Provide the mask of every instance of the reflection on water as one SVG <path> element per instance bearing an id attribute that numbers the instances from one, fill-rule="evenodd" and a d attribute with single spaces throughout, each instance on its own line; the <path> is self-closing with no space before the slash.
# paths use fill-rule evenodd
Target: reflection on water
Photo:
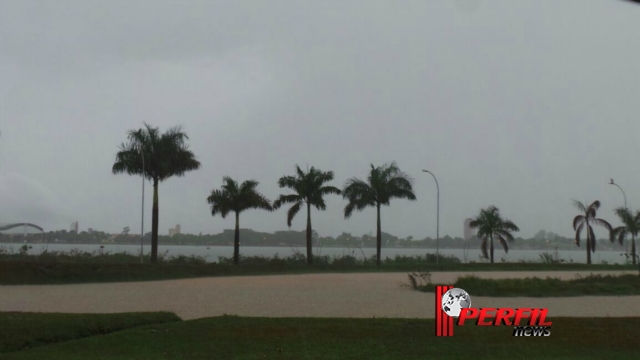
<path id="1" fill-rule="evenodd" d="M 125 252 L 139 255 L 140 245 L 88 244 L 28 244 L 32 247 L 27 254 L 38 254 L 48 249 L 48 251 L 68 252 L 74 249 L 90 252 L 97 251 L 103 246 L 103 251 L 111 253 Z M 158 253 L 163 253 L 168 250 L 168 256 L 175 256 L 182 255 L 189 256 L 193 255 L 205 257 L 208 262 L 217 262 L 219 257 L 233 257 L 233 246 L 164 246 L 160 245 Z M 540 253 L 547 252 L 555 257 L 556 253 L 554 250 L 510 250 L 508 254 L 495 250 L 494 255 L 495 262 L 499 262 L 503 259 L 508 262 L 529 261 L 540 261 Z M 277 254 L 282 257 L 291 256 L 296 250 L 306 255 L 306 249 L 302 247 L 293 248 L 289 247 L 244 247 L 240 246 L 240 254 L 244 256 L 273 256 Z M 375 248 L 350 249 L 346 248 L 314 248 L 313 253 L 317 255 L 341 256 L 349 254 L 359 258 L 375 255 Z M 386 248 L 382 248 L 382 258 L 399 256 L 423 255 L 427 253 L 435 254 L 436 249 Z M 598 263 L 604 262 L 624 264 L 625 259 L 622 248 L 620 251 L 596 251 L 592 256 L 592 263 Z M 569 262 L 586 263 L 586 249 L 579 249 L 572 251 L 562 250 L 557 252 L 558 258 Z M 454 255 L 462 260 L 464 256 L 464 249 L 440 249 L 440 255 Z M 469 249 L 467 256 L 468 261 L 480 262 L 480 249 Z M 17 253 L 22 244 L 1 244 L 0 246 Z M 144 253 L 150 252 L 150 246 L 144 245 Z"/>

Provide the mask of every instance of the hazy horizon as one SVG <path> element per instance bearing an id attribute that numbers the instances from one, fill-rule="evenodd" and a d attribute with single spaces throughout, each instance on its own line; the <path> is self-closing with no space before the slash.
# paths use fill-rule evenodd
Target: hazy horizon
<path id="1" fill-rule="evenodd" d="M 341 187 L 349 177 L 366 178 L 370 163 L 378 165 L 394 161 L 413 178 L 417 201 L 396 200 L 382 210 L 382 231 L 403 238 L 436 237 L 436 184 L 424 168 L 436 174 L 440 188 L 440 236 L 462 237 L 464 219 L 475 216 L 480 209 L 494 204 L 522 230 L 513 236 L 531 239 L 540 229 L 571 238 L 573 217 L 579 213 L 570 200 L 603 202 L 597 216 L 619 225 L 612 209 L 624 205 L 621 191 L 608 183 L 611 177 L 624 188 L 630 208 L 640 204 L 640 195 L 632 185 L 640 181 L 634 149 L 640 130 L 640 103 L 634 98 L 640 83 L 637 10 L 632 3 L 605 0 L 527 1 L 293 1 L 181 1 L 0 1 L 0 204 L 0 223 L 32 222 L 46 229 L 67 229 L 77 220 L 81 231 L 91 228 L 117 234 L 127 225 L 133 233 L 140 230 L 141 177 L 111 174 L 118 146 L 128 133 L 147 122 L 164 130 L 182 124 L 202 169 L 159 184 L 160 234 L 179 223 L 185 233 L 217 233 L 234 227 L 234 217 L 212 217 L 206 199 L 212 189 L 222 186 L 222 176 L 261 182 L 257 189 L 271 200 L 286 191 L 277 186 L 278 177 L 293 174 L 295 164 L 335 172 L 334 186 Z M 327 195 L 327 211 L 312 210 L 312 227 L 322 236 L 375 233 L 376 220 L 373 208 L 343 218 L 344 199 Z M 251 209 L 240 216 L 240 227 L 267 232 L 286 230 L 286 207 L 272 213 Z M 151 230 L 152 185 L 145 184 L 145 232 Z M 299 212 L 290 229 L 300 231 L 306 227 L 306 213 Z M 598 238 L 604 237 L 603 229 L 595 228 Z"/>

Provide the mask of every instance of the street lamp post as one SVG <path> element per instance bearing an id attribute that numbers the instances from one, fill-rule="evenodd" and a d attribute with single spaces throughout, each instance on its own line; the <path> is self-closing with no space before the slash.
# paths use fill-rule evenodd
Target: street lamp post
<path id="1" fill-rule="evenodd" d="M 609 184 L 617 186 L 621 191 L 623 195 L 625 207 L 625 210 L 627 207 L 627 203 L 626 196 L 623 190 L 619 185 L 615 183 L 613 179 L 611 178 Z M 628 244 L 625 238 L 625 246 L 627 254 L 628 254 Z"/>
<path id="2" fill-rule="evenodd" d="M 617 186 L 621 191 L 623 195 L 624 200 L 625 208 L 627 208 L 627 203 L 626 196 L 623 190 L 619 185 L 615 183 L 613 179 L 610 179 L 610 183 L 609 184 Z"/>
<path id="3" fill-rule="evenodd" d="M 432 175 L 436 183 L 437 191 L 437 233 L 436 237 L 437 247 L 437 265 L 439 262 L 439 186 L 437 180 L 437 179 L 433 173 L 427 170 L 423 170 L 423 171 Z"/>
<path id="4" fill-rule="evenodd" d="M 143 148 L 141 144 L 139 149 L 141 154 L 142 164 L 142 203 L 141 226 L 141 235 L 140 244 L 141 248 L 140 253 L 140 257 L 141 265 L 143 262 L 143 252 L 144 222 L 144 196 L 145 174 L 145 166 Z"/>

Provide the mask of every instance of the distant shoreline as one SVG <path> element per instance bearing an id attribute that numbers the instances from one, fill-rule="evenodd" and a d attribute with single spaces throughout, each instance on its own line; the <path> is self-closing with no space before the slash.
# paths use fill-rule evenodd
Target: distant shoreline
<path id="1" fill-rule="evenodd" d="M 28 243 L 20 242 L 0 242 L 0 246 L 13 245 L 45 246 L 48 245 L 82 245 L 107 246 L 139 246 L 140 244 L 131 243 L 127 244 L 103 243 L 79 243 L 57 242 L 45 243 L 47 242 L 32 242 Z M 158 247 L 201 247 L 232 248 L 234 245 L 209 245 L 187 244 L 164 244 L 160 243 Z M 302 248 L 306 248 L 305 244 L 295 245 L 241 245 L 241 248 Z M 557 249 L 539 248 L 523 248 L 511 247 L 510 250 L 519 251 L 536 251 L 553 252 Z M 376 246 L 322 246 L 322 248 L 337 248 L 342 249 L 346 248 L 365 249 L 376 249 Z M 437 251 L 437 248 L 427 247 L 388 247 L 382 246 L 382 249 L 420 249 Z M 581 248 L 562 248 L 558 247 L 557 251 L 574 251 L 583 252 L 587 250 Z M 440 247 L 439 250 L 465 250 L 464 248 L 458 247 Z M 604 248 L 597 251 L 611 251 L 624 253 L 626 249 L 608 249 Z M 478 250 L 480 246 L 467 248 L 469 250 Z M 150 246 L 149 242 L 144 244 L 144 246 Z M 319 247 L 314 245 L 314 248 Z"/>

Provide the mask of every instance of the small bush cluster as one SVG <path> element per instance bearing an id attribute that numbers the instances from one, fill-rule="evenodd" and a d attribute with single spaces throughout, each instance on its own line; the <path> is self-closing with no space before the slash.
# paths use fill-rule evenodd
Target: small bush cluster
<path id="1" fill-rule="evenodd" d="M 549 277 L 543 278 L 534 277 L 499 279 L 487 279 L 472 275 L 459 277 L 453 285 L 459 287 L 476 296 L 488 296 L 499 297 L 516 296 L 539 297 L 603 295 L 640 295 L 640 279 L 635 275 L 623 275 L 615 276 L 609 275 L 591 274 L 587 276 L 576 275 L 576 278 L 569 280 Z"/>

